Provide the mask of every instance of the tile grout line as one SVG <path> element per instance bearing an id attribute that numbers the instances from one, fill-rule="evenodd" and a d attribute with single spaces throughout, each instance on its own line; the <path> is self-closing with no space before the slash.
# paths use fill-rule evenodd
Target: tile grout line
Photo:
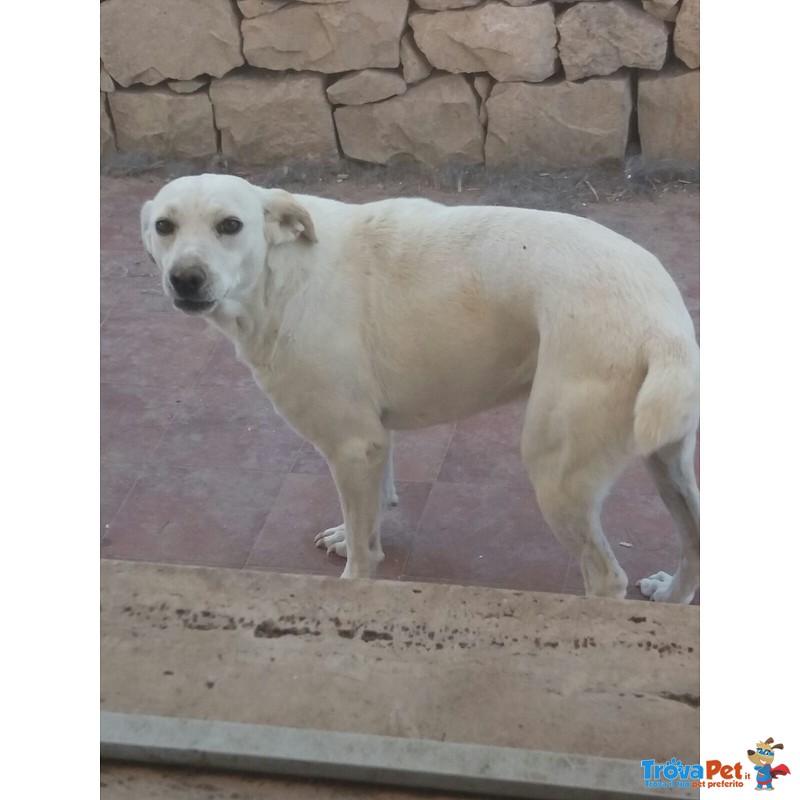
<path id="1" fill-rule="evenodd" d="M 453 425 L 446 447 L 444 449 L 443 456 L 436 474 L 431 482 L 432 490 L 434 485 L 438 482 L 443 466 L 451 447 L 458 423 L 457 420 Z"/>
<path id="2" fill-rule="evenodd" d="M 411 535 L 409 538 L 408 543 L 402 563 L 398 570 L 396 579 L 401 580 L 405 574 L 406 568 L 411 557 L 415 540 L 418 534 L 431 493 L 433 489 L 433 482 L 421 481 L 401 481 L 401 483 L 409 484 L 418 483 L 428 483 L 430 487 L 418 519 Z"/>
<path id="3" fill-rule="evenodd" d="M 122 500 L 115 509 L 108 522 L 103 528 L 101 536 L 101 548 L 102 546 L 102 540 L 106 534 L 105 532 L 113 529 L 114 523 L 118 517 L 123 507 L 133 493 L 139 481 L 145 465 L 140 463 L 135 469 L 135 476 L 129 489 Z M 102 556 L 102 549 L 100 555 Z M 102 472 L 102 463 L 101 470 Z"/>
<path id="4" fill-rule="evenodd" d="M 158 468 L 153 459 L 156 453 L 174 424 L 176 414 L 172 413 L 169 418 L 158 440 L 147 457 L 143 459 L 136 468 L 134 480 L 129 490 L 112 515 L 108 523 L 103 529 L 103 536 L 105 531 L 111 529 L 118 518 L 122 509 L 136 489 L 145 471 L 150 468 Z M 171 393 L 177 393 L 181 402 L 185 399 L 185 393 L 195 389 L 202 374 L 221 344 L 218 340 L 198 372 L 195 380 L 191 386 L 180 385 L 172 387 L 159 384 L 142 384 L 141 382 L 121 383 L 113 381 L 103 381 L 101 376 L 100 384 L 110 386 L 118 385 L 131 386 L 139 388 L 143 386 L 154 386 L 165 389 Z M 119 302 L 118 300 L 106 315 L 104 321 L 110 317 L 111 311 Z"/>
<path id="5" fill-rule="evenodd" d="M 268 520 L 273 510 L 274 502 L 265 511 L 262 525 L 253 540 L 242 563 L 236 568 L 244 569 L 249 567 L 249 563 L 255 548 L 263 533 L 267 525 Z M 200 382 L 203 375 L 211 362 L 218 352 L 225 346 L 226 342 L 224 338 L 219 340 L 198 373 L 195 381 L 192 387 L 193 391 L 199 390 L 201 386 Z M 279 496 L 294 465 L 299 457 L 300 452 L 302 448 L 302 439 L 287 472 L 282 473 L 284 477 L 275 495 L 275 500 Z M 262 470 L 245 470 L 245 472 L 265 472 Z M 266 401 L 271 402 L 267 396 L 263 395 Z M 282 474 L 278 472 L 276 474 Z"/>
<path id="6" fill-rule="evenodd" d="M 458 422 L 456 421 L 452 426 L 447 444 L 444 448 L 441 461 L 434 477 L 430 482 L 430 488 L 413 533 L 409 541 L 405 559 L 401 568 L 398 573 L 398 580 L 408 579 L 406 572 L 407 567 L 412 556 L 415 544 L 437 482 L 453 440 Z"/>

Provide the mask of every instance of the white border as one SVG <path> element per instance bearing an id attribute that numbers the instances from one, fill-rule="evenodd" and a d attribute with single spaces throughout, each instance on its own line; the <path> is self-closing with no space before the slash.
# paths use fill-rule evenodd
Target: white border
<path id="1" fill-rule="evenodd" d="M 99 678 L 97 531 L 99 490 L 98 441 L 98 223 L 99 217 L 97 95 L 99 48 L 98 5 L 67 3 L 35 7 L 14 3 L 3 9 L 4 43 L 2 57 L 4 123 L 2 129 L 4 218 L 3 293 L 3 539 L 4 664 L 6 752 L 7 782 L 11 795 L 25 795 L 17 781 L 33 786 L 38 797 L 72 795 L 88 798 L 97 795 L 97 690 Z"/>
<path id="2" fill-rule="evenodd" d="M 769 736 L 786 745 L 774 763 L 786 762 L 796 775 L 775 782 L 776 797 L 794 797 L 800 789 L 800 728 L 796 711 L 797 663 L 795 656 L 798 604 L 795 596 L 798 472 L 800 417 L 796 375 L 800 361 L 797 233 L 800 228 L 798 205 L 796 69 L 798 12 L 794 5 L 728 1 L 704 3 L 702 22 L 702 245 L 701 250 L 703 382 L 702 423 L 702 480 L 703 502 L 701 648 L 701 757 L 750 766 L 745 751 Z M 731 789 L 704 790 L 702 796 L 731 796 Z M 753 792 L 753 777 L 741 791 Z"/>

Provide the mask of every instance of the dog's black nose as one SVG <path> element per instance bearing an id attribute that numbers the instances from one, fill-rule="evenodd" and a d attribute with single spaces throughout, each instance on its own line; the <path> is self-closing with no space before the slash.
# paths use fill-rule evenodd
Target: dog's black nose
<path id="1" fill-rule="evenodd" d="M 200 266 L 191 266 L 173 270 L 170 274 L 169 281 L 178 297 L 191 299 L 196 297 L 205 284 L 207 277 L 205 271 Z"/>

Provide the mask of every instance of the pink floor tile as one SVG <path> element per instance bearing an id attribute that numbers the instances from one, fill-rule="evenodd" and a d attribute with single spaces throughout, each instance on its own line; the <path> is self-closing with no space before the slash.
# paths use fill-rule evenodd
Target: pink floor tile
<path id="1" fill-rule="evenodd" d="M 100 479 L 100 518 L 101 546 L 104 547 L 108 544 L 105 540 L 111 525 L 117 513 L 125 500 L 134 487 L 142 468 L 140 464 L 123 463 L 105 460 L 101 461 Z"/>
<path id="2" fill-rule="evenodd" d="M 203 321 L 175 314 L 145 313 L 140 310 L 126 309 L 118 314 L 116 306 L 104 322 L 101 339 L 100 369 L 102 382 L 145 384 L 177 387 L 190 386 L 194 383 L 217 345 L 220 335 Z"/>
<path id="3" fill-rule="evenodd" d="M 561 591 L 569 556 L 566 550 L 547 529 L 536 504 L 532 489 L 493 483 L 449 483 L 437 482 L 432 489 L 403 577 L 425 579 L 443 577 L 454 582 L 546 591 Z"/>
<path id="4" fill-rule="evenodd" d="M 124 279 L 133 276 L 156 276 L 158 269 L 149 258 L 138 239 L 127 239 L 121 248 L 101 248 L 100 277 L 104 279 Z"/>
<path id="5" fill-rule="evenodd" d="M 153 462 L 174 466 L 193 467 L 215 466 L 228 469 L 251 470 L 287 473 L 291 468 L 303 442 L 278 416 L 263 393 L 252 383 L 247 387 L 204 386 L 186 390 L 182 404 L 153 456 Z"/>
<path id="6" fill-rule="evenodd" d="M 621 540 L 633 546 L 629 548 L 622 546 L 625 551 L 660 553 L 666 549 L 677 556 L 678 536 L 673 530 L 672 520 L 661 498 L 654 493 L 614 491 L 605 502 L 602 515 L 603 526 L 610 543 L 615 548 Z"/>
<path id="7" fill-rule="evenodd" d="M 284 480 L 285 475 L 213 468 L 193 469 L 150 467 L 143 472 L 105 532 L 102 556 L 113 558 L 216 566 L 239 567 L 244 565 Z"/>
<path id="8" fill-rule="evenodd" d="M 308 442 L 304 442 L 299 450 L 291 471 L 296 474 L 316 475 L 329 476 L 330 470 L 324 457 L 313 445 Z"/>
<path id="9" fill-rule="evenodd" d="M 196 382 L 197 386 L 216 386 L 225 387 L 256 388 L 256 384 L 250 369 L 236 358 L 233 346 L 229 341 L 222 339 L 203 368 Z M 270 404 L 269 400 L 264 396 L 264 402 Z"/>
<path id="10" fill-rule="evenodd" d="M 418 431 L 399 431 L 394 434 L 394 472 L 396 480 L 432 482 L 439 475 L 455 426 L 449 424 L 436 426 Z"/>
<path id="11" fill-rule="evenodd" d="M 105 254 L 101 260 L 100 289 L 100 300 L 101 322 L 105 320 L 112 309 L 131 309 L 137 313 L 141 311 L 168 310 L 171 306 L 161 288 L 157 268 L 146 256 L 140 246 L 132 250 L 113 251 Z"/>
<path id="12" fill-rule="evenodd" d="M 247 561 L 247 567 L 261 567 L 280 571 L 307 572 L 338 576 L 344 568 L 344 560 L 315 546 L 314 538 L 318 532 L 338 525 L 343 521 L 335 485 L 329 475 L 292 474 L 288 476 Z M 430 489 L 430 484 L 397 482 L 399 505 L 384 514 L 381 526 L 381 540 L 386 559 L 378 566 L 377 577 L 399 577 L 406 562 Z"/>
<path id="13" fill-rule="evenodd" d="M 132 276 L 130 277 L 115 277 L 101 278 L 101 309 L 134 312 L 172 312 L 174 307 L 164 294 L 161 284 L 160 278 L 149 276 Z"/>
<path id="14" fill-rule="evenodd" d="M 101 408 L 100 412 L 101 450 L 104 462 L 113 460 L 143 462 L 152 456 L 172 420 L 180 409 L 186 390 L 171 387 L 131 384 L 101 383 L 100 394 Z"/>
<path id="15" fill-rule="evenodd" d="M 530 487 L 530 480 L 520 458 L 520 439 L 525 409 L 524 403 L 516 403 L 485 412 L 457 423 L 439 474 L 438 479 L 445 482 L 485 482 L 505 484 L 521 487 Z"/>

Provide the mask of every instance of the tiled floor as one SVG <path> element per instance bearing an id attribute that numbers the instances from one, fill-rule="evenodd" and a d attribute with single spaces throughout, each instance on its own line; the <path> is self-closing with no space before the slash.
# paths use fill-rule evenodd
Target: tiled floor
<path id="1" fill-rule="evenodd" d="M 344 562 L 314 547 L 314 534 L 341 521 L 335 489 L 322 458 L 284 424 L 235 358 L 232 346 L 202 320 L 182 315 L 163 297 L 157 272 L 138 244 L 138 208 L 162 183 L 156 178 L 102 179 L 101 268 L 101 556 L 112 558 L 338 575 Z M 382 527 L 386 559 L 379 568 L 380 577 L 577 593 L 583 591 L 578 565 L 546 528 L 517 453 L 524 405 L 518 403 L 449 425 L 396 435 L 396 476 L 401 504 L 388 512 Z M 643 244 L 659 256 L 676 279 L 697 322 L 699 305 L 699 197 L 672 191 L 654 198 L 586 207 L 585 213 Z M 624 476 L 605 505 L 604 524 L 610 543 L 631 581 L 661 569 L 673 570 L 677 557 L 677 539 L 669 517 L 642 467 L 636 467 Z"/>

